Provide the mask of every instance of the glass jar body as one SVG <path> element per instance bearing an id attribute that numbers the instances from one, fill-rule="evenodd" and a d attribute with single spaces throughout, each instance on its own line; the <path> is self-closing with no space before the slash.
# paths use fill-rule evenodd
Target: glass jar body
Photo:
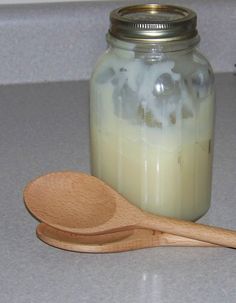
<path id="1" fill-rule="evenodd" d="M 133 204 L 151 213 L 194 221 L 203 215 L 209 209 L 211 196 L 212 154 L 214 118 L 214 98 L 213 75 L 212 70 L 208 62 L 196 48 L 192 47 L 171 51 L 160 50 L 159 45 L 143 46 L 128 43 L 109 37 L 110 46 L 98 62 L 91 78 L 90 87 L 90 112 L 91 158 L 92 174 L 103 180 L 129 200 Z"/>

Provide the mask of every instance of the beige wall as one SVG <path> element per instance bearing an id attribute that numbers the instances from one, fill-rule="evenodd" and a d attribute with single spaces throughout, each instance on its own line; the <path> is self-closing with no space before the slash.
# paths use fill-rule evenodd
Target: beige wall
<path id="1" fill-rule="evenodd" d="M 97 59 L 106 48 L 105 36 L 109 25 L 109 14 L 111 10 L 119 6 L 141 2 L 152 2 L 148 0 L 134 0 L 118 1 L 109 0 L 105 1 L 91 1 L 75 2 L 67 1 L 63 3 L 26 5 L 2 5 L 0 11 L 0 84 L 53 81 L 66 81 L 88 79 Z M 170 3 L 190 7 L 198 13 L 198 27 L 201 38 L 200 48 L 209 59 L 215 72 L 234 72 L 236 60 L 235 53 L 236 29 L 236 0 L 157 0 L 161 3 Z"/>
<path id="2" fill-rule="evenodd" d="M 86 2 L 88 1 L 93 2 L 97 2 L 102 0 L 99 0 L 0 0 L 0 4 L 17 4 L 40 3 L 49 3 L 69 2 Z M 103 0 L 104 1 L 120 1 L 118 0 Z"/>

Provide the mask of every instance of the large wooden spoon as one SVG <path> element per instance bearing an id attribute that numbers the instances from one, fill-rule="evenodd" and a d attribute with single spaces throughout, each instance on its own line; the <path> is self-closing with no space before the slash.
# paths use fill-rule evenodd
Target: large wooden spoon
<path id="1" fill-rule="evenodd" d="M 157 231 L 154 231 L 146 229 L 137 229 L 104 234 L 100 235 L 83 235 L 62 231 L 54 228 L 44 223 L 40 223 L 37 227 L 36 232 L 39 239 L 50 245 L 61 249 L 79 252 L 102 253 L 107 253 L 120 252 L 140 249 L 145 248 L 168 246 L 183 247 L 217 247 L 213 244 L 191 239 Z"/>
<path id="2" fill-rule="evenodd" d="M 60 230 L 75 233 L 84 234 L 99 234 L 138 228 L 143 228 L 165 232 L 176 235 L 216 244 L 223 246 L 236 248 L 236 232 L 217 227 L 212 227 L 191 222 L 153 215 L 143 211 L 131 204 L 123 197 L 102 181 L 92 176 L 77 172 L 55 172 L 38 178 L 30 183 L 24 190 L 24 200 L 31 213 L 41 221 Z"/>

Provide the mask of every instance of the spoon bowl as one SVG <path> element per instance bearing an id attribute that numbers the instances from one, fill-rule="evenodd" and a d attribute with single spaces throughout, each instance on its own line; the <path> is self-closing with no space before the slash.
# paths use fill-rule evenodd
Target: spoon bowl
<path id="1" fill-rule="evenodd" d="M 176 235 L 216 244 L 223 246 L 236 248 L 236 232 L 217 227 L 209 226 L 186 221 L 153 215 L 145 212 L 131 204 L 122 196 L 106 184 L 95 177 L 85 174 L 77 172 L 55 172 L 38 178 L 27 185 L 24 191 L 24 200 L 27 207 L 32 214 L 41 221 L 59 230 L 86 235 L 108 233 L 131 229 L 142 228 L 170 233 Z"/>
<path id="2" fill-rule="evenodd" d="M 94 234 L 106 232 L 107 229 L 115 230 L 122 229 L 123 221 L 119 223 L 123 216 L 126 220 L 135 219 L 130 213 L 135 207 L 128 202 L 110 187 L 100 180 L 92 176 L 83 173 L 67 172 L 57 172 L 48 174 L 40 177 L 34 180 L 27 185 L 24 191 L 24 201 L 29 211 L 39 220 L 49 225 L 61 230 L 75 233 L 86 234 Z M 136 211 L 142 214 L 141 209 Z M 126 207 L 125 215 L 123 207 Z M 114 228 L 113 224 L 117 225 Z M 131 229 L 133 224 L 130 225 Z"/>

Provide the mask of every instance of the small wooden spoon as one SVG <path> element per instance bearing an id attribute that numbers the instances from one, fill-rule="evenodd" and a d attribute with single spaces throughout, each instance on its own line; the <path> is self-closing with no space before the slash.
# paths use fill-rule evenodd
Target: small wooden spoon
<path id="1" fill-rule="evenodd" d="M 60 230 L 75 233 L 84 234 L 99 234 L 138 228 L 144 228 L 152 230 L 157 230 L 168 233 L 224 246 L 236 248 L 236 232 L 216 227 L 212 227 L 191 222 L 153 215 L 143 211 L 131 204 L 123 197 L 110 187 L 100 180 L 92 176 L 76 172 L 55 172 L 38 178 L 30 183 L 24 190 L 24 198 L 26 205 L 32 214 L 41 221 Z"/>
<path id="2" fill-rule="evenodd" d="M 217 247 L 213 244 L 209 243 L 186 238 L 173 235 L 166 233 L 144 229 L 139 229 L 116 232 L 108 234 L 96 235 L 83 235 L 61 231 L 54 228 L 44 223 L 40 223 L 37 227 L 36 231 L 39 238 L 44 242 L 54 247 L 77 252 L 106 253 L 119 252 L 146 248 L 166 246 L 185 247 Z"/>

